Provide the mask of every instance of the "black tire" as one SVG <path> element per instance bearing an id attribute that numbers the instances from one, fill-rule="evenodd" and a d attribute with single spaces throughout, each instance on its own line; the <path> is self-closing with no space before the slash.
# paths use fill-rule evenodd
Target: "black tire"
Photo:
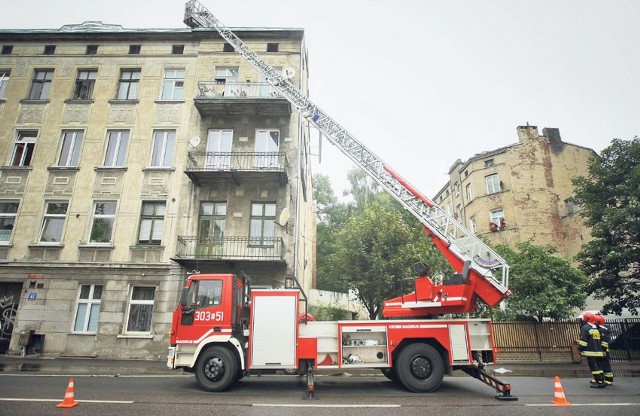
<path id="1" fill-rule="evenodd" d="M 203 351 L 197 361 L 195 371 L 195 376 L 198 386 L 203 390 L 213 392 L 220 392 L 227 389 L 237 380 L 238 372 L 238 364 L 236 358 L 232 352 L 221 346 L 213 346 Z"/>
<path id="2" fill-rule="evenodd" d="M 390 380 L 395 382 L 397 381 L 397 377 L 394 370 L 391 368 L 381 368 L 380 370 L 385 377 Z"/>
<path id="3" fill-rule="evenodd" d="M 396 361 L 396 365 L 395 372 L 399 381 L 410 391 L 420 393 L 435 391 L 440 385 L 444 376 L 444 364 L 442 358 L 436 349 L 429 345 L 421 343 L 416 343 L 407 346 L 400 352 Z"/>

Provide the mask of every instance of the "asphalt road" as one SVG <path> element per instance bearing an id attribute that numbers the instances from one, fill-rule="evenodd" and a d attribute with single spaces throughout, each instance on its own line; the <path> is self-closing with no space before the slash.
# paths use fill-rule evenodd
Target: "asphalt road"
<path id="1" fill-rule="evenodd" d="M 637 416 L 640 412 L 640 378 L 617 378 L 615 387 L 599 390 L 589 388 L 588 379 L 580 378 L 561 379 L 561 384 L 570 406 L 559 406 L 552 404 L 554 397 L 554 379 L 547 377 L 502 377 L 513 386 L 513 393 L 519 401 L 503 402 L 494 399 L 494 390 L 475 379 L 465 376 L 447 377 L 438 391 L 428 394 L 416 394 L 408 392 L 381 376 L 353 377 L 342 375 L 316 377 L 316 400 L 306 400 L 305 378 L 279 375 L 253 376 L 243 379 L 230 391 L 216 394 L 199 391 L 192 375 L 110 376 L 97 376 L 83 375 L 74 376 L 74 399 L 81 404 L 69 409 L 56 408 L 56 404 L 62 402 L 69 382 L 69 375 L 41 374 L 0 374 L 0 416 L 25 415 L 109 415 L 130 416 L 153 415 L 240 415 L 297 416 L 346 415 L 361 416 L 418 415 L 471 415 L 510 416 L 514 414 L 525 416 L 569 415 L 594 416 L 609 413 L 622 416 Z"/>

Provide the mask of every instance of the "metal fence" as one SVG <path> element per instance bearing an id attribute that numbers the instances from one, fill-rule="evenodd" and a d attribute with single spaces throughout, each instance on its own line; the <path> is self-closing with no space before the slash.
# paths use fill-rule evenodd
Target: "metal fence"
<path id="1" fill-rule="evenodd" d="M 561 353 L 571 354 L 575 345 L 575 341 L 579 336 L 580 323 L 576 321 L 544 322 L 503 322 L 493 321 L 495 347 L 504 353 L 538 354 L 540 361 L 544 361 L 545 355 Z M 640 361 L 640 318 L 610 319 L 605 325 L 611 330 L 610 357 L 612 361 Z"/>

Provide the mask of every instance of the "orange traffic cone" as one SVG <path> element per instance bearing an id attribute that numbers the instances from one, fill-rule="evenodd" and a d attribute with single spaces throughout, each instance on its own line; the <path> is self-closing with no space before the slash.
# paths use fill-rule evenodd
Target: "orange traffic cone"
<path id="1" fill-rule="evenodd" d="M 64 398 L 62 402 L 56 405 L 56 407 L 64 408 L 68 408 L 73 407 L 79 405 L 79 402 L 75 401 L 74 396 L 74 380 L 75 379 L 71 378 L 68 385 Z"/>
<path id="2" fill-rule="evenodd" d="M 560 382 L 560 378 L 557 376 L 555 376 L 554 393 L 554 399 L 552 402 L 553 404 L 561 406 L 566 406 L 571 405 L 571 403 L 567 401 L 562 387 Z"/>

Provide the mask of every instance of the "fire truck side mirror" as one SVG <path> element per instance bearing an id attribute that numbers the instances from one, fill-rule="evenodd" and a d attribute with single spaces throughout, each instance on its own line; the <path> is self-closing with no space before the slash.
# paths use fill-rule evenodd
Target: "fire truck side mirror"
<path id="1" fill-rule="evenodd" d="M 184 307 L 187 305 L 188 301 L 188 294 L 189 288 L 187 287 L 183 287 L 182 290 L 179 304 Z"/>

